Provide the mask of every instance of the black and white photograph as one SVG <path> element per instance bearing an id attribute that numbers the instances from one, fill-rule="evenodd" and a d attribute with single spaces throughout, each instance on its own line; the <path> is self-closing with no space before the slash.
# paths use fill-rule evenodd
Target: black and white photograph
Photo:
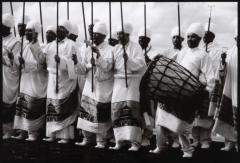
<path id="1" fill-rule="evenodd" d="M 177 162 L 226 163 L 239 162 L 240 133 L 240 112 L 238 100 L 239 80 L 238 61 L 238 15 L 239 3 L 234 1 L 218 2 L 149 2 L 111 1 L 107 2 L 81 1 L 30 1 L 1 1 L 2 11 L 1 35 L 2 42 L 1 65 L 1 83 L 0 132 L 0 163 L 26 161 L 37 163 L 62 162 L 97 163 L 101 162 L 124 163 L 142 163 Z"/>

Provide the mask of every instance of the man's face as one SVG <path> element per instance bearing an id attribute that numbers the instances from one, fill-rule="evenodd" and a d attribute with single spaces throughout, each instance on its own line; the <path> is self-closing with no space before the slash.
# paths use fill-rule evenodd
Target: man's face
<path id="1" fill-rule="evenodd" d="M 189 47 L 190 48 L 194 48 L 198 47 L 199 43 L 200 43 L 201 37 L 200 37 L 194 33 L 191 33 L 187 35 L 187 43 Z"/>
<path id="2" fill-rule="evenodd" d="M 182 45 L 182 41 L 185 40 L 177 35 L 176 35 L 172 37 L 172 42 L 174 47 L 181 47 Z"/>
<path id="3" fill-rule="evenodd" d="M 151 39 L 147 37 L 143 36 L 140 36 L 138 42 L 139 44 L 142 48 L 143 49 L 147 48 L 149 43 Z"/>
<path id="4" fill-rule="evenodd" d="M 206 31 L 203 38 L 203 42 L 206 44 L 209 44 L 207 43 L 213 42 L 213 41 L 215 37 L 214 33 L 210 32 L 211 31 Z"/>
<path id="5" fill-rule="evenodd" d="M 51 32 L 50 30 L 46 32 L 46 37 L 47 43 L 49 43 L 55 40 L 56 39 L 56 35 L 52 30 Z"/>
<path id="6" fill-rule="evenodd" d="M 25 35 L 26 25 L 27 24 L 23 24 L 19 23 L 18 26 L 18 30 L 19 34 L 21 37 Z"/>
<path id="7" fill-rule="evenodd" d="M 93 36 L 93 40 L 94 44 L 98 45 L 102 43 L 104 40 L 106 36 L 102 34 L 98 33 L 95 33 L 94 31 Z"/>
<path id="8" fill-rule="evenodd" d="M 60 41 L 67 37 L 68 33 L 67 29 L 65 27 L 61 26 L 60 25 L 57 29 L 58 35 L 59 36 L 57 36 L 59 41 Z"/>
<path id="9" fill-rule="evenodd" d="M 31 29 L 26 29 L 25 31 L 26 37 L 26 38 L 30 43 L 32 41 L 33 37 L 33 30 Z"/>
<path id="10" fill-rule="evenodd" d="M 118 32 L 117 35 L 119 43 L 123 45 L 124 43 L 124 45 L 128 43 L 129 41 L 129 34 L 121 32 Z"/>

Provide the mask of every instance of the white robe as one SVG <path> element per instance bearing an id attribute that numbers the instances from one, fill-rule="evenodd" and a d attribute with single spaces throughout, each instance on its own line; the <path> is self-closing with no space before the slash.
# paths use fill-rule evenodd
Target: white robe
<path id="1" fill-rule="evenodd" d="M 130 41 L 125 47 L 128 56 L 127 65 L 127 77 L 128 88 L 126 88 L 125 81 L 125 74 L 123 54 L 123 47 L 119 44 L 115 46 L 113 50 L 114 56 L 114 80 L 112 100 L 112 116 L 115 116 L 120 111 L 125 109 L 121 107 L 127 106 L 135 113 L 132 116 L 138 120 L 136 121 L 140 121 L 140 109 L 139 104 L 140 96 L 139 87 L 141 79 L 146 69 L 146 65 L 145 60 L 141 47 L 137 44 Z M 130 125 L 126 125 L 122 126 L 122 125 L 114 127 L 114 133 L 116 141 L 122 141 L 126 140 L 128 141 L 140 143 L 142 138 L 141 126 Z M 119 118 L 117 115 L 115 118 Z"/>
<path id="2" fill-rule="evenodd" d="M 25 62 L 25 63 L 22 68 L 22 73 L 20 85 L 20 94 L 24 96 L 26 95 L 26 96 L 36 99 L 34 100 L 40 99 L 45 100 L 47 93 L 47 71 L 43 69 L 42 65 L 38 62 L 34 56 L 36 51 L 35 49 L 36 45 L 31 44 L 33 43 L 28 43 L 24 48 L 22 57 L 24 58 Z M 46 105 L 43 105 L 40 111 L 42 115 L 36 119 L 30 119 L 26 117 L 22 116 L 19 116 L 16 114 L 14 122 L 14 128 L 16 129 L 20 129 L 29 131 L 37 131 L 44 123 L 44 115 L 46 113 L 41 111 L 45 109 Z M 28 109 L 32 110 L 35 108 L 30 108 Z M 15 64 L 19 65 L 19 62 Z"/>
<path id="3" fill-rule="evenodd" d="M 110 127 L 111 123 L 110 122 L 110 118 L 109 116 L 109 121 L 105 122 L 99 122 L 98 117 L 97 119 L 98 112 L 101 112 L 101 109 L 97 108 L 98 103 L 111 103 L 112 92 L 113 82 L 113 74 L 112 72 L 108 72 L 108 70 L 104 71 L 106 65 L 102 64 L 104 61 L 109 62 L 109 60 L 111 61 L 113 53 L 112 54 L 112 49 L 108 43 L 104 42 L 97 46 L 98 50 L 99 49 L 101 56 L 99 59 L 96 59 L 96 55 L 94 52 L 95 63 L 96 61 L 96 67 L 94 67 L 94 72 L 93 93 L 92 90 L 92 70 L 90 61 L 92 53 L 90 46 L 86 49 L 85 54 L 82 55 L 83 57 L 82 63 L 79 63 L 80 69 L 79 68 L 79 73 L 84 74 L 86 75 L 86 79 L 84 87 L 82 94 L 82 98 L 81 105 L 88 114 L 94 117 L 94 121 L 87 120 L 82 117 L 78 117 L 78 128 L 80 128 L 87 131 L 95 133 L 103 133 L 107 131 Z M 110 64 L 109 66 L 110 70 L 112 67 Z M 110 111 L 110 106 L 109 108 L 109 113 Z"/>
<path id="4" fill-rule="evenodd" d="M 212 64 L 211 62 L 214 73 L 216 73 L 218 66 L 221 61 L 221 54 L 223 51 L 222 52 L 222 47 L 217 43 L 214 41 L 208 44 L 208 52 L 210 59 L 211 57 Z M 205 43 L 202 49 L 205 50 L 206 46 Z"/>
<path id="5" fill-rule="evenodd" d="M 56 93 L 56 63 L 54 57 L 56 54 L 56 50 L 57 44 L 56 46 L 56 41 L 54 41 L 47 45 L 46 49 L 45 54 L 47 65 L 48 74 L 49 74 L 47 89 L 47 99 L 50 101 L 59 101 L 63 99 L 68 98 L 72 94 L 76 87 L 77 83 L 77 77 L 75 73 L 74 66 L 74 64 L 72 60 L 72 54 L 76 54 L 76 47 L 73 41 L 67 38 L 64 39 L 58 43 L 58 55 L 60 58 L 60 60 L 58 72 L 58 93 Z M 46 132 L 46 136 L 50 136 L 55 133 L 57 138 L 68 139 L 72 139 L 74 138 L 73 131 L 73 127 L 70 125 L 75 121 L 77 114 L 76 116 L 76 112 L 77 106 L 71 109 L 75 110 L 73 113 L 63 120 L 61 121 L 47 121 Z"/>
<path id="6" fill-rule="evenodd" d="M 2 47 L 3 45 L 2 52 L 2 58 L 3 62 L 8 63 L 7 65 L 3 65 L 2 69 L 3 79 L 3 102 L 8 104 L 12 104 L 15 103 L 18 95 L 19 79 L 19 73 L 17 67 L 15 67 L 12 65 L 10 65 L 10 61 L 9 60 L 7 56 L 7 52 L 6 49 L 12 52 L 14 56 L 14 58 L 17 58 L 18 54 L 20 51 L 20 43 L 11 33 L 9 36 L 5 37 L 2 38 Z"/>

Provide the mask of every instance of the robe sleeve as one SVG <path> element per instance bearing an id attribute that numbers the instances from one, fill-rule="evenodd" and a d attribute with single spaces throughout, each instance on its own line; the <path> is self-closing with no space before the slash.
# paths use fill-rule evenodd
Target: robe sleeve
<path id="1" fill-rule="evenodd" d="M 79 74 L 83 75 L 87 73 L 87 63 L 86 52 L 86 48 L 84 47 L 82 47 L 80 51 L 77 55 L 77 57 L 79 62 L 75 65 L 75 71 L 78 75 Z M 85 46 L 84 44 L 83 46 Z"/>
<path id="2" fill-rule="evenodd" d="M 212 61 L 210 57 L 208 55 L 204 55 L 201 60 L 200 67 L 204 77 L 205 77 L 206 83 L 206 90 L 210 92 L 213 90 L 214 86 L 215 77 L 212 65 Z"/>
<path id="3" fill-rule="evenodd" d="M 39 42 L 37 42 L 33 44 L 31 43 L 30 45 L 30 49 L 33 55 L 33 56 L 38 63 L 40 64 L 44 64 L 46 61 L 46 55 L 42 50 L 41 46 L 40 46 Z"/>
<path id="4" fill-rule="evenodd" d="M 96 60 L 96 64 L 97 68 L 98 68 L 105 72 L 109 72 L 109 71 L 113 70 L 113 61 L 114 63 L 113 58 L 113 54 L 112 50 L 109 50 L 106 55 L 106 56 L 103 57 L 102 55 L 97 59 Z"/>
<path id="5" fill-rule="evenodd" d="M 136 48 L 135 46 L 132 52 L 133 52 L 133 56 L 132 54 L 131 57 L 129 55 L 127 62 L 127 69 L 131 71 L 138 71 L 144 67 L 146 66 L 145 59 L 143 54 L 141 48 L 136 46 Z"/>

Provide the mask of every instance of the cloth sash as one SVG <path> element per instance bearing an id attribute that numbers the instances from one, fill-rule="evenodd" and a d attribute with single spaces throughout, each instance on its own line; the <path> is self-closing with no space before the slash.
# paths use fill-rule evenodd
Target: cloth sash
<path id="1" fill-rule="evenodd" d="M 82 96 L 81 106 L 80 108 L 78 121 L 77 128 L 79 128 L 90 132 L 97 133 L 102 133 L 107 132 L 107 131 L 111 126 L 111 103 L 102 103 L 95 100 L 86 96 Z"/>
<path id="2" fill-rule="evenodd" d="M 112 111 L 111 116 L 113 123 L 114 134 L 115 136 L 116 141 L 132 141 L 140 143 L 142 138 L 142 134 L 141 129 L 142 124 L 141 123 L 142 121 L 140 113 L 139 103 L 134 101 L 122 101 L 124 102 L 120 102 L 112 103 Z"/>
<path id="3" fill-rule="evenodd" d="M 78 99 L 77 94 L 77 90 L 79 89 L 75 89 L 69 96 L 63 99 L 52 99 L 48 98 L 47 101 L 47 122 L 56 121 L 62 121 L 67 118 L 75 112 L 76 110 Z"/>
<path id="4" fill-rule="evenodd" d="M 45 114 L 46 98 L 36 98 L 23 93 L 20 93 L 19 97 L 17 98 L 16 109 L 16 116 L 23 117 L 30 120 L 34 120 L 37 119 Z"/>

